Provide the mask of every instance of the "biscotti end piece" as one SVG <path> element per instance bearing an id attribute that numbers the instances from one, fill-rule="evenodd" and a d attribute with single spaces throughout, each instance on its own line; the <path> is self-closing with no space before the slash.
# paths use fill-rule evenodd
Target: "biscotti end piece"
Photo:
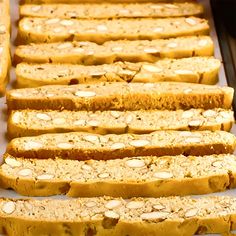
<path id="1" fill-rule="evenodd" d="M 160 60 L 155 63 L 146 63 L 144 62 L 140 63 L 118 62 L 111 64 L 107 64 L 94 66 L 90 66 L 66 64 L 35 64 L 21 63 L 16 66 L 17 88 L 36 87 L 47 85 L 65 85 L 90 83 L 109 82 L 141 82 L 143 83 L 150 82 L 170 81 L 185 82 L 207 84 L 216 84 L 218 79 L 218 74 L 221 64 L 218 59 L 207 57 L 191 57 L 193 58 L 173 59 L 168 59 Z"/>
<path id="2" fill-rule="evenodd" d="M 170 38 L 183 36 L 200 35 L 205 35 L 209 34 L 209 26 L 207 20 L 191 16 L 191 17 L 168 18 L 164 19 L 147 19 L 143 18 L 133 19 L 116 19 L 102 20 L 66 19 L 52 18 L 54 19 L 45 18 L 26 17 L 19 21 L 18 38 L 18 44 L 39 43 L 48 43 L 68 41 L 91 41 L 100 44 L 102 44 L 107 41 L 118 40 L 136 40 L 140 39 L 149 40 Z"/>
<path id="3" fill-rule="evenodd" d="M 174 3 L 170 4 L 162 3 L 153 3 L 149 2 L 145 3 L 119 3 L 113 4 L 103 2 L 105 3 L 93 3 L 92 5 L 88 3 L 78 4 L 44 4 L 40 5 L 32 4 L 27 4 L 20 6 L 20 17 L 35 17 L 54 18 L 77 19 L 94 19 L 129 18 L 163 18 L 170 17 L 193 16 L 198 16 L 203 14 L 203 7 L 201 4 L 188 2 L 182 3 Z"/>
<path id="4" fill-rule="evenodd" d="M 146 40 L 128 41 L 109 41 L 101 45 L 90 42 L 68 42 L 44 44 L 39 44 L 21 45 L 16 48 L 14 60 L 16 64 L 21 62 L 36 63 L 68 63 L 69 60 L 71 64 L 93 65 L 104 64 L 110 64 L 118 61 L 141 62 L 155 62 L 160 59 L 167 58 L 183 58 L 197 56 L 213 56 L 214 50 L 214 45 L 212 39 L 208 36 L 189 36 L 187 37 L 183 37 L 168 39 L 159 39 L 150 41 Z"/>
<path id="5" fill-rule="evenodd" d="M 31 199 L 0 199 L 0 230 L 4 229 L 8 235 L 13 235 L 24 236 L 26 231 L 33 235 L 48 235 L 55 236 L 62 235 L 66 232 L 70 232 L 70 236 L 87 235 L 92 235 L 94 234 L 106 236 L 111 235 L 134 235 L 138 236 L 149 235 L 156 235 L 160 236 L 173 235 L 177 236 L 188 235 L 193 235 L 197 233 L 206 234 L 214 233 L 219 234 L 227 233 L 235 229 L 236 199 L 228 196 L 208 197 L 197 198 L 183 197 L 153 198 L 134 198 L 127 200 L 119 198 L 102 197 L 100 198 L 83 198 L 62 200 L 56 199 L 45 199 L 41 200 Z"/>
<path id="6" fill-rule="evenodd" d="M 8 120 L 8 137 L 13 138 L 27 136 L 33 136 L 48 133 L 55 133 L 72 132 L 76 131 L 103 134 L 107 134 L 111 133 L 115 134 L 130 133 L 142 134 L 149 133 L 159 130 L 180 130 L 184 131 L 209 130 L 213 131 L 220 130 L 229 131 L 234 123 L 234 116 L 233 111 L 221 109 L 206 110 L 200 109 L 193 109 L 185 111 L 183 110 L 171 111 L 166 110 L 164 111 L 157 110 L 147 111 L 102 111 L 93 112 L 79 111 L 70 111 L 66 110 L 62 111 L 22 110 L 12 111 Z"/>
<path id="7" fill-rule="evenodd" d="M 182 154 L 187 155 L 196 155 L 194 156 L 217 154 L 233 153 L 236 145 L 236 139 L 234 135 L 230 133 L 222 131 L 217 131 L 213 132 L 209 131 L 197 131 L 193 132 L 185 131 L 157 131 L 152 133 L 139 135 L 135 134 L 122 134 L 118 135 L 114 134 L 103 135 L 80 132 L 50 134 L 46 134 L 30 137 L 24 137 L 13 139 L 8 145 L 6 152 L 16 157 L 35 158 L 43 159 L 59 157 L 65 159 L 72 159 L 87 160 L 91 159 L 102 160 L 139 156 L 153 156 L 174 155 L 178 155 Z"/>
<path id="8" fill-rule="evenodd" d="M 120 110 L 151 110 L 155 109 L 164 110 L 172 110 L 197 108 L 208 109 L 219 108 L 230 109 L 232 104 L 234 89 L 229 87 L 221 87 L 208 85 L 168 82 L 162 82 L 158 83 L 103 83 L 87 85 L 85 84 L 66 86 L 46 86 L 35 88 L 18 89 L 7 91 L 7 100 L 8 110 L 27 109 L 32 109 L 43 110 L 47 109 L 56 110 L 85 110 L 89 111 Z"/>
<path id="9" fill-rule="evenodd" d="M 21 195 L 32 196 L 48 196 L 62 194 L 66 194 L 72 197 L 92 197 L 107 196 L 128 198 L 135 197 L 163 197 L 175 195 L 180 196 L 198 194 L 205 194 L 222 191 L 236 186 L 236 157 L 232 155 L 192 156 L 187 157 L 183 156 L 170 156 L 160 157 L 152 156 L 128 158 L 112 160 L 102 161 L 91 160 L 87 161 L 65 160 L 59 159 L 54 160 L 50 159 L 42 160 L 34 159 L 15 158 L 7 153 L 5 156 L 5 163 L 0 167 L 1 187 L 7 189 L 13 189 Z"/>

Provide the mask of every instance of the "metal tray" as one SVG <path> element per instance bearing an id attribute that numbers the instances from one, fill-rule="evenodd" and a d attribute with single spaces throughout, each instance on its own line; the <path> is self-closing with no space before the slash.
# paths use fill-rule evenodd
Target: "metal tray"
<path id="1" fill-rule="evenodd" d="M 0 108 L 1 112 L 0 121 L 0 161 L 1 163 L 1 158 L 5 151 L 7 142 L 6 135 L 6 128 L 7 114 L 5 101 L 5 97 L 0 99 Z M 222 61 L 222 57 L 216 32 L 213 18 L 210 4 L 210 0 L 199 0 L 205 7 L 205 15 L 204 17 L 208 19 L 211 27 L 211 37 L 213 38 L 215 46 L 215 57 Z M 17 28 L 16 28 L 19 16 L 18 15 L 18 0 L 10 0 L 11 9 L 12 25 L 12 53 L 14 53 L 14 41 L 17 32 Z M 23 197 L 10 190 L 6 190 L 0 189 L 0 197 L 13 198 L 21 198 Z M 222 64 L 219 76 L 219 80 L 218 84 L 222 86 L 227 85 L 227 81 L 224 68 Z M 236 196 L 236 190 L 227 190 L 229 191 L 219 193 L 209 194 L 212 195 L 223 195 Z M 12 84 L 15 82 L 15 77 L 14 68 L 12 68 L 11 73 L 11 81 L 8 87 L 8 89 L 12 88 Z M 55 196 L 50 198 L 64 199 L 68 198 L 65 196 Z M 231 131 L 236 135 L 236 126 L 235 124 Z M 37 199 L 42 199 L 41 197 Z"/>

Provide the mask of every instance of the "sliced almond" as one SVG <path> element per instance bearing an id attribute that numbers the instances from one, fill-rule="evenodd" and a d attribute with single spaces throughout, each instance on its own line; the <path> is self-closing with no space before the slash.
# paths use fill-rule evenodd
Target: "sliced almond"
<path id="1" fill-rule="evenodd" d="M 54 178 L 54 175 L 50 174 L 44 174 L 37 176 L 37 179 L 40 180 L 49 180 Z"/>
<path id="2" fill-rule="evenodd" d="M 130 124 L 133 120 L 133 116 L 130 114 L 126 116 L 125 120 L 126 124 Z"/>
<path id="3" fill-rule="evenodd" d="M 141 168 L 145 166 L 145 162 L 143 160 L 135 159 L 130 159 L 132 160 L 128 160 L 125 162 L 126 166 L 130 167 L 131 168 Z"/>
<path id="4" fill-rule="evenodd" d="M 0 25 L 0 34 L 2 34 L 6 33 L 6 26 L 4 25 Z"/>
<path id="5" fill-rule="evenodd" d="M 97 203 L 94 201 L 89 201 L 91 202 L 87 202 L 85 205 L 86 207 L 91 208 L 96 207 Z"/>
<path id="6" fill-rule="evenodd" d="M 145 48 L 144 51 L 145 53 L 156 54 L 154 53 L 158 53 L 161 51 L 155 48 Z"/>
<path id="7" fill-rule="evenodd" d="M 2 211 L 6 214 L 11 214 L 15 211 L 16 207 L 16 204 L 12 201 L 8 201 L 10 202 L 7 202 L 2 205 Z"/>
<path id="8" fill-rule="evenodd" d="M 91 143 L 98 142 L 99 141 L 98 136 L 92 135 L 87 135 L 83 137 L 83 139 L 89 142 L 93 142 Z"/>
<path id="9" fill-rule="evenodd" d="M 207 110 L 203 112 L 202 115 L 207 118 L 209 117 L 213 117 L 217 116 L 218 113 L 216 111 L 212 110 Z"/>
<path id="10" fill-rule="evenodd" d="M 192 117 L 193 117 L 194 114 L 193 111 L 189 110 L 191 111 L 184 111 L 182 114 L 182 118 L 187 119 L 188 119 Z"/>
<path id="11" fill-rule="evenodd" d="M 121 201 L 117 200 L 112 200 L 108 201 L 105 205 L 105 207 L 109 209 L 113 209 L 119 207 L 121 205 Z"/>
<path id="12" fill-rule="evenodd" d="M 112 117 L 113 116 L 115 118 L 119 118 L 121 114 L 119 112 L 115 111 L 111 111 L 110 113 Z"/>
<path id="13" fill-rule="evenodd" d="M 202 47 L 207 45 L 208 43 L 209 42 L 205 39 L 201 39 L 200 41 L 199 39 L 198 45 Z"/>
<path id="14" fill-rule="evenodd" d="M 104 179 L 109 177 L 110 175 L 107 173 L 101 173 L 97 175 L 99 176 L 97 177 Z"/>
<path id="15" fill-rule="evenodd" d="M 58 148 L 63 149 L 69 149 L 73 148 L 73 145 L 70 143 L 64 142 L 62 143 L 58 143 L 57 146 Z"/>
<path id="16" fill-rule="evenodd" d="M 75 48 L 73 48 L 73 52 L 76 53 L 84 53 L 85 50 L 83 48 L 77 47 Z"/>
<path id="17" fill-rule="evenodd" d="M 161 210 L 165 209 L 165 206 L 164 206 L 160 204 L 156 204 L 152 206 L 154 207 L 153 208 L 157 210 Z"/>
<path id="18" fill-rule="evenodd" d="M 179 45 L 175 42 L 171 42 L 167 44 L 167 47 L 170 48 L 175 48 Z"/>
<path id="19" fill-rule="evenodd" d="M 121 9 L 119 10 L 119 14 L 124 15 L 122 14 L 126 15 L 130 13 L 130 11 L 129 10 L 124 8 L 125 9 Z"/>
<path id="20" fill-rule="evenodd" d="M 164 6 L 167 8 L 173 9 L 177 9 L 180 8 L 176 5 L 172 4 L 165 4 Z"/>
<path id="21" fill-rule="evenodd" d="M 91 120 L 87 122 L 88 125 L 94 127 L 98 127 L 100 124 L 101 123 L 97 120 Z"/>
<path id="22" fill-rule="evenodd" d="M 157 212 L 143 213 L 140 217 L 142 218 L 140 219 L 147 220 L 152 220 L 165 219 L 167 218 L 169 214 L 168 212 L 163 212 L 159 211 Z"/>
<path id="23" fill-rule="evenodd" d="M 51 120 L 51 117 L 49 115 L 42 113 L 38 113 L 37 112 L 36 117 L 41 120 L 47 121 Z"/>
<path id="24" fill-rule="evenodd" d="M 59 33 L 63 31 L 63 29 L 59 27 L 55 28 L 53 30 L 54 33 Z"/>
<path id="25" fill-rule="evenodd" d="M 197 127 L 201 126 L 203 123 L 203 121 L 198 119 L 193 120 L 189 121 L 188 126 Z"/>
<path id="26" fill-rule="evenodd" d="M 74 24 L 74 22 L 70 20 L 61 20 L 60 23 L 61 25 L 66 26 L 70 26 Z"/>
<path id="27" fill-rule="evenodd" d="M 223 118 L 227 119 L 232 118 L 232 113 L 230 112 L 222 111 L 219 113 Z"/>
<path id="28" fill-rule="evenodd" d="M 32 28 L 27 24 L 26 23 L 22 25 L 22 28 L 26 31 L 28 31 Z M 1 25 L 0 27 L 0 33 L 4 33 L 5 32 L 1 32 Z"/>
<path id="29" fill-rule="evenodd" d="M 126 204 L 126 207 L 129 209 L 137 209 L 141 208 L 146 204 L 142 201 L 130 201 L 130 202 Z"/>
<path id="30" fill-rule="evenodd" d="M 92 91 L 77 91 L 75 94 L 76 96 L 81 97 L 87 98 L 88 97 L 92 97 L 96 96 L 96 93 Z"/>
<path id="31" fill-rule="evenodd" d="M 153 32 L 157 33 L 162 32 L 163 32 L 164 29 L 161 27 L 157 27 L 153 29 Z"/>
<path id="32" fill-rule="evenodd" d="M 114 52 L 118 52 L 123 51 L 123 47 L 114 47 L 110 49 Z"/>
<path id="33" fill-rule="evenodd" d="M 57 18 L 51 18 L 53 19 L 49 19 L 45 21 L 45 24 L 55 24 L 59 22 L 61 20 Z"/>
<path id="34" fill-rule="evenodd" d="M 222 167 L 222 161 L 214 161 L 212 164 L 212 166 L 217 167 Z"/>
<path id="35" fill-rule="evenodd" d="M 194 72 L 190 70 L 188 70 L 180 69 L 182 70 L 178 69 L 180 70 L 175 70 L 174 73 L 180 75 L 190 75 L 194 74 Z"/>
<path id="36" fill-rule="evenodd" d="M 125 148 L 125 144 L 123 143 L 116 143 L 112 144 L 110 148 L 114 150 L 122 149 Z"/>
<path id="37" fill-rule="evenodd" d="M 129 143 L 131 146 L 138 147 L 143 147 L 151 143 L 147 140 L 134 140 Z"/>
<path id="38" fill-rule="evenodd" d="M 83 126 L 87 123 L 86 122 L 85 120 L 77 120 L 73 122 L 74 125 L 79 126 Z"/>
<path id="39" fill-rule="evenodd" d="M 68 33 L 73 35 L 74 34 L 77 32 L 75 29 L 70 29 L 68 32 Z"/>
<path id="40" fill-rule="evenodd" d="M 119 219 L 120 217 L 121 216 L 117 213 L 113 211 L 107 211 L 104 213 L 105 217 L 113 219 Z"/>
<path id="41" fill-rule="evenodd" d="M 155 73 L 159 73 L 163 71 L 163 70 L 159 68 L 156 66 L 146 64 L 142 66 L 143 69 L 149 72 Z"/>
<path id="42" fill-rule="evenodd" d="M 187 18 L 186 17 L 185 22 L 192 26 L 193 26 L 197 24 L 196 20 L 195 20 L 192 18 Z"/>
<path id="43" fill-rule="evenodd" d="M 42 6 L 41 8 L 41 5 L 34 5 L 36 6 L 32 6 L 31 9 L 33 12 L 39 12 L 37 11 L 41 10 Z"/>
<path id="44" fill-rule="evenodd" d="M 192 217 L 196 216 L 198 212 L 198 209 L 196 208 L 191 208 L 193 209 L 189 209 L 189 210 L 185 212 L 185 217 L 189 218 Z"/>
<path id="45" fill-rule="evenodd" d="M 159 171 L 161 172 L 156 172 L 152 175 L 156 178 L 161 179 L 169 179 L 173 177 L 173 174 L 169 172 L 163 171 Z"/>
<path id="46" fill-rule="evenodd" d="M 106 71 L 93 71 L 89 73 L 90 76 L 95 77 L 100 77 L 106 74 Z"/>
<path id="47" fill-rule="evenodd" d="M 108 29 L 106 25 L 98 25 L 97 28 L 98 31 L 103 32 L 108 30 Z"/>
<path id="48" fill-rule="evenodd" d="M 18 174 L 18 175 L 26 177 L 27 176 L 31 176 L 32 174 L 32 170 L 30 169 L 23 169 L 19 171 Z"/>
<path id="49" fill-rule="evenodd" d="M 5 163 L 11 167 L 13 168 L 18 167 L 20 167 L 22 165 L 21 162 L 20 162 L 13 158 L 8 157 L 5 159 Z"/>
<path id="50" fill-rule="evenodd" d="M 186 94 L 188 94 L 192 92 L 193 90 L 190 88 L 186 88 L 188 89 L 184 89 L 183 93 Z"/>
<path id="51" fill-rule="evenodd" d="M 188 143 L 200 143 L 201 142 L 201 138 L 199 137 L 189 137 L 185 139 L 185 142 Z"/>
<path id="52" fill-rule="evenodd" d="M 52 123 L 53 121 L 53 124 L 58 125 L 66 124 L 66 119 L 64 118 L 57 118 L 53 119 Z"/>
<path id="53" fill-rule="evenodd" d="M 24 148 L 25 150 L 38 149 L 42 148 L 43 146 L 41 143 L 33 141 L 27 141 L 26 143 L 25 141 Z"/>
<path id="54" fill-rule="evenodd" d="M 163 9 L 163 6 L 157 4 L 155 5 L 151 5 L 150 8 L 152 9 L 159 10 Z"/>
<path id="55" fill-rule="evenodd" d="M 94 169 L 92 167 L 87 164 L 83 164 L 81 167 L 81 169 L 88 171 L 92 171 Z"/>

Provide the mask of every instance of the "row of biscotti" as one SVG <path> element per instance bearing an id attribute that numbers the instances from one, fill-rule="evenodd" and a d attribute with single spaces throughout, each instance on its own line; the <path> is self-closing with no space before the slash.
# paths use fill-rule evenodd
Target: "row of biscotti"
<path id="1" fill-rule="evenodd" d="M 181 36 L 204 35 L 209 33 L 209 25 L 205 19 L 194 17 L 184 17 L 160 19 L 148 19 L 143 18 L 127 19 L 96 20 L 48 18 L 42 18 L 28 17 L 21 20 L 20 19 L 18 31 L 18 39 L 19 43 L 34 43 L 70 41 L 92 41 L 101 44 L 110 40 L 135 40 L 142 39 L 151 40 L 163 38 L 169 38 Z"/>
<path id="2" fill-rule="evenodd" d="M 194 16 L 198 16 L 203 14 L 203 6 L 200 4 L 191 2 L 177 3 L 156 3 L 152 2 L 134 3 L 112 3 L 103 2 L 99 3 L 88 3 L 72 4 L 45 4 L 41 5 L 33 4 L 28 4 L 20 6 L 20 17 L 36 17 L 55 18 L 78 19 L 98 19 L 131 18 L 166 18 L 171 17 Z"/>
<path id="3" fill-rule="evenodd" d="M 53 199 L 48 200 L 18 199 L 0 199 L 0 233 L 6 233 L 10 236 L 31 236 L 42 235 L 61 236 L 66 235 L 76 236 L 81 235 L 114 236 L 133 235 L 137 236 L 152 235 L 165 236 L 169 235 L 182 236 L 191 236 L 195 234 L 200 234 L 217 233 L 226 235 L 230 235 L 231 230 L 236 230 L 236 198 L 226 197 L 205 197 L 201 198 L 179 197 L 157 198 L 134 198 L 126 200 L 119 198 L 101 197 L 103 198 L 84 198 L 63 200 Z"/>
<path id="4" fill-rule="evenodd" d="M 8 78 L 9 68 L 11 64 L 10 45 L 10 19 L 9 4 L 8 0 L 3 0 L 0 4 L 0 95 L 3 95 L 5 91 L 6 85 L 8 81 Z"/>

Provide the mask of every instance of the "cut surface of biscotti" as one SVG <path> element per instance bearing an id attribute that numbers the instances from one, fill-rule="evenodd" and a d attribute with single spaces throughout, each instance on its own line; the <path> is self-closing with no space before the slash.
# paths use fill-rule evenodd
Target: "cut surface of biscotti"
<path id="1" fill-rule="evenodd" d="M 118 61 L 140 62 L 145 61 L 150 62 L 154 62 L 162 58 L 180 58 L 196 56 L 213 56 L 214 47 L 212 39 L 208 36 L 188 36 L 186 37 L 175 38 L 169 39 L 145 40 L 127 41 L 123 40 L 117 41 L 110 41 L 106 42 L 102 45 L 99 45 L 92 42 L 85 42 L 87 41 L 76 42 L 48 43 L 24 45 L 18 46 L 15 53 L 15 63 L 23 62 L 38 63 L 68 63 L 68 61 L 72 64 L 97 65 L 98 64 L 109 64 Z"/>
<path id="2" fill-rule="evenodd" d="M 45 18 L 26 17 L 19 21 L 18 36 L 18 40 L 20 44 L 29 43 L 43 43 L 47 42 L 49 43 L 65 41 L 92 41 L 101 44 L 107 41 L 116 40 L 134 40 L 143 39 L 150 40 L 183 36 L 196 35 L 205 35 L 209 33 L 209 26 L 207 20 L 195 17 L 184 17 L 160 19 L 147 19 L 143 18 L 127 19 L 96 20 L 72 19 Z"/>
<path id="3" fill-rule="evenodd" d="M 88 110 L 92 111 L 101 110 L 150 110 L 154 109 L 165 110 L 172 110 L 198 108 L 206 109 L 219 108 L 230 109 L 231 107 L 233 95 L 233 88 L 227 87 L 221 87 L 210 85 L 170 82 L 161 82 L 157 83 L 113 83 L 85 84 L 65 86 L 61 85 L 44 86 L 36 88 L 15 89 L 7 92 L 7 104 L 9 110 L 24 109 L 33 109 L 42 110 L 46 109 L 59 110 Z"/>
<path id="4" fill-rule="evenodd" d="M 185 235 L 188 236 L 196 234 L 219 233 L 227 233 L 236 228 L 236 199 L 228 196 L 214 196 L 212 197 L 203 197 L 199 198 L 181 197 L 153 198 L 133 198 L 128 200 L 124 200 L 120 198 L 102 197 L 98 198 L 83 198 L 63 200 L 57 199 L 45 199 L 41 200 L 31 199 L 0 199 L 0 233 L 3 229 L 10 236 L 42 235 L 61 236 L 69 233 L 71 236 L 86 235 L 90 235 L 107 236 L 112 235 L 116 236 L 127 235 L 133 235 L 137 236 L 152 235 L 164 236 L 169 235 L 181 236 Z"/>
<path id="5" fill-rule="evenodd" d="M 35 87 L 47 85 L 66 85 L 87 83 L 112 82 L 152 82 L 169 81 L 186 82 L 206 84 L 216 84 L 218 79 L 218 74 L 221 63 L 218 59 L 207 57 L 191 57 L 193 58 L 173 59 L 168 59 L 160 60 L 155 63 L 140 63 L 118 62 L 111 64 L 93 66 L 89 66 L 68 64 L 33 64 L 21 63 L 17 65 L 16 69 L 17 85 L 19 88 L 30 87 Z"/>
<path id="6" fill-rule="evenodd" d="M 155 110 L 149 111 L 144 110 L 140 111 L 102 111 L 93 112 L 81 111 L 58 111 L 26 110 L 22 110 L 12 111 L 12 112 L 8 120 L 8 137 L 13 138 L 27 136 L 33 136 L 46 133 L 57 133 L 78 131 L 82 131 L 91 133 L 104 134 L 115 133 L 113 134 L 132 133 L 141 134 L 153 132 L 159 130 L 183 130 L 187 131 L 192 130 L 209 130 L 214 131 L 219 130 L 230 131 L 234 120 L 233 112 L 231 110 L 217 109 L 209 110 L 195 109 L 185 111 L 181 110 L 173 111 L 164 110 L 166 111 Z"/>
<path id="7" fill-rule="evenodd" d="M 92 160 L 84 161 L 56 159 L 57 160 L 48 159 L 44 160 L 34 159 L 15 158 L 8 154 L 5 154 L 5 162 L 0 168 L 0 186 L 6 189 L 13 189 L 21 195 L 32 196 L 48 196 L 62 194 L 66 194 L 71 197 L 92 197 L 107 196 L 128 198 L 133 197 L 153 197 L 180 196 L 196 194 L 205 194 L 222 191 L 236 186 L 236 156 L 226 154 L 206 156 L 166 156 L 162 157 L 150 156 L 119 159 L 103 161 Z"/>
<path id="8" fill-rule="evenodd" d="M 82 132 L 63 133 L 53 134 L 46 134 L 30 137 L 24 137 L 13 139 L 9 144 L 6 152 L 16 157 L 35 158 L 40 158 L 40 159 L 60 157 L 64 159 L 71 159 L 86 160 L 93 159 L 102 160 L 138 156 L 149 156 L 177 155 L 181 154 L 190 155 L 206 155 L 226 153 L 231 153 L 234 151 L 236 144 L 236 139 L 233 134 L 223 131 L 217 131 L 213 132 L 209 131 L 197 131 L 193 132 L 185 131 L 157 131 L 152 133 L 139 135 L 135 134 L 122 134 L 118 135 L 114 134 L 101 135 Z"/>
<path id="9" fill-rule="evenodd" d="M 187 2 L 185 3 L 175 3 L 171 4 L 161 3 L 149 3 L 129 3 L 121 4 L 123 3 L 113 4 L 108 3 L 78 4 L 50 4 L 38 5 L 32 4 L 24 5 L 20 6 L 20 13 L 21 17 L 43 17 L 48 18 L 85 19 L 124 18 L 163 18 L 170 17 L 193 16 L 198 16 L 203 14 L 203 6 L 200 4 Z"/>

